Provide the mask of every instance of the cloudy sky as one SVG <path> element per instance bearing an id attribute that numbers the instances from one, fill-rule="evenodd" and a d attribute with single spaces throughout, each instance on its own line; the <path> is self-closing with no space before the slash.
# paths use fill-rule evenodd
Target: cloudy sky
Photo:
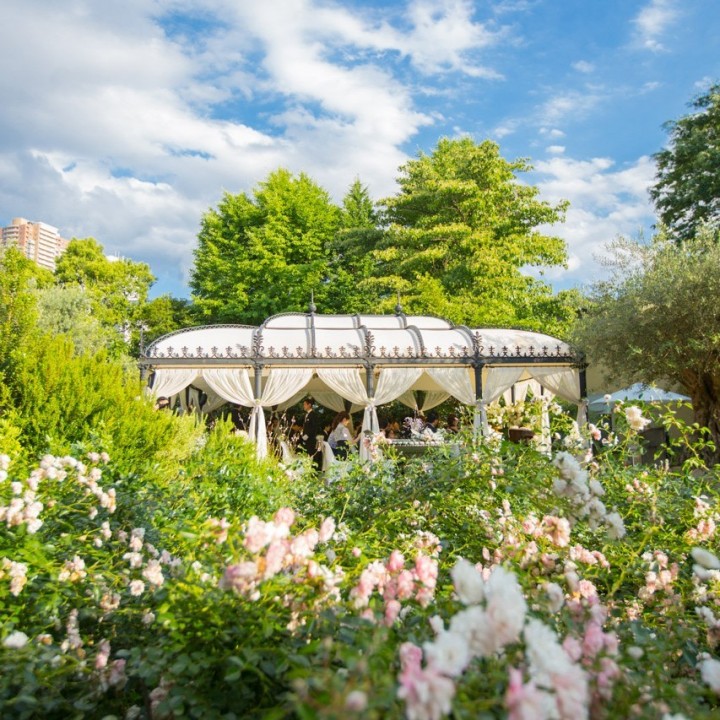
<path id="1" fill-rule="evenodd" d="M 661 124 L 688 112 L 688 102 L 720 76 L 720 4 L 713 0 L 263 0 L 1 0 L 0 225 L 18 216 L 58 226 L 62 237 L 96 237 L 108 252 L 147 262 L 158 279 L 152 293 L 188 297 L 187 279 L 201 216 L 227 192 L 249 191 L 278 166 L 309 174 L 339 201 L 355 178 L 360 178 L 376 200 L 394 192 L 398 166 L 421 151 L 430 153 L 441 136 L 497 140 L 505 158 L 528 157 L 536 170 L 524 179 L 539 186 L 545 200 L 569 199 L 567 222 L 554 230 L 569 243 L 570 268 L 546 274 L 556 287 L 584 286 L 603 271 L 596 257 L 614 236 L 648 231 L 654 220 L 646 189 L 655 175 L 652 156 L 667 140 Z"/>

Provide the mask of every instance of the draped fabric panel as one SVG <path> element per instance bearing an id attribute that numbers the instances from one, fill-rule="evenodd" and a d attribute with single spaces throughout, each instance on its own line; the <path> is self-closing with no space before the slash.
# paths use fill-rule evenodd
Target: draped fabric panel
<path id="1" fill-rule="evenodd" d="M 398 397 L 398 401 L 415 411 L 419 410 L 414 392 L 409 390 Z"/>
<path id="2" fill-rule="evenodd" d="M 380 405 L 388 403 L 398 398 L 410 388 L 419 378 L 423 372 L 421 368 L 383 368 L 380 373 L 375 393 L 375 404 Z"/>
<path id="3" fill-rule="evenodd" d="M 250 435 L 257 444 L 257 458 L 265 458 L 268 452 L 267 441 L 267 430 L 263 406 L 270 407 L 279 405 L 295 395 L 299 390 L 303 390 L 313 376 L 313 370 L 304 368 L 286 369 L 279 368 L 271 370 L 262 392 L 261 398 L 254 402 L 250 423 Z"/>
<path id="4" fill-rule="evenodd" d="M 485 374 L 483 385 L 483 393 L 482 400 L 480 404 L 480 421 L 482 428 L 483 435 L 488 436 L 490 432 L 489 425 L 487 421 L 486 405 L 499 399 L 506 391 L 510 390 L 517 381 L 519 381 L 525 371 L 524 368 L 512 366 L 510 367 L 492 367 L 488 368 Z M 477 423 L 478 414 L 476 410 L 475 418 Z"/>
<path id="5" fill-rule="evenodd" d="M 331 447 L 327 441 L 323 441 L 322 446 L 322 470 L 327 471 L 330 467 L 336 460 L 334 453 Z"/>
<path id="6" fill-rule="evenodd" d="M 380 371 L 374 398 L 369 398 L 361 370 L 348 368 L 318 369 L 318 375 L 322 381 L 342 397 L 365 408 L 362 429 L 364 434 L 367 430 L 376 434 L 379 430 L 379 425 L 376 408 L 377 404 L 382 405 L 396 399 L 409 389 L 417 380 L 423 372 L 421 368 L 385 368 Z M 362 441 L 360 447 L 360 455 L 362 459 L 369 459 L 369 452 Z"/>
<path id="7" fill-rule="evenodd" d="M 313 397 L 319 404 L 336 412 L 340 412 L 344 411 L 345 407 L 344 401 L 342 397 L 333 391 L 315 390 L 312 394 Z"/>
<path id="8" fill-rule="evenodd" d="M 217 409 L 227 402 L 225 399 L 209 388 L 205 391 L 208 398 L 202 408 L 202 412 L 206 414 L 210 413 Z"/>
<path id="9" fill-rule="evenodd" d="M 534 377 L 546 388 L 552 393 L 565 400 L 578 404 L 577 422 L 580 427 L 587 423 L 587 406 L 580 394 L 580 386 L 579 373 L 576 369 L 568 368 L 533 368 L 531 371 Z"/>
<path id="10" fill-rule="evenodd" d="M 218 369 L 206 368 L 202 370 L 202 375 L 205 381 L 212 390 L 227 401 L 246 407 L 254 407 L 254 396 L 247 369 L 241 368 L 228 368 Z"/>
<path id="11" fill-rule="evenodd" d="M 193 382 L 199 373 L 196 369 L 157 369 L 154 374 L 153 382 L 151 392 L 157 397 L 169 397 L 178 393 Z"/>
<path id="12" fill-rule="evenodd" d="M 473 428 L 476 435 L 482 428 L 483 434 L 487 434 L 488 428 L 485 405 L 486 401 L 482 398 L 476 398 L 473 379 L 474 372 L 465 368 L 431 368 L 426 370 L 427 374 L 450 394 L 464 404 L 474 406 Z"/>
<path id="13" fill-rule="evenodd" d="M 579 404 L 581 400 L 579 378 L 578 371 L 574 369 L 569 369 L 542 367 L 537 367 L 529 370 L 533 377 L 552 393 L 566 400 Z"/>
<path id="14" fill-rule="evenodd" d="M 469 405 L 475 405 L 476 400 L 474 383 L 471 378 L 471 372 L 466 368 L 463 367 L 459 368 L 427 368 L 426 373 L 449 394 L 464 404 Z"/>
<path id="15" fill-rule="evenodd" d="M 514 385 L 522 376 L 525 371 L 523 367 L 512 366 L 508 367 L 492 367 L 488 368 L 484 378 L 483 389 L 483 399 L 485 403 L 490 403 L 500 398 L 503 393 Z"/>
<path id="16" fill-rule="evenodd" d="M 191 385 L 191 386 L 186 387 L 184 391 L 179 393 L 180 404 L 183 413 L 194 412 L 200 412 L 200 397 L 201 393 L 200 389 Z"/>
<path id="17" fill-rule="evenodd" d="M 421 409 L 419 410 L 425 411 L 429 410 L 439 405 L 450 397 L 450 394 L 444 391 L 426 391 L 425 398 Z"/>
<path id="18" fill-rule="evenodd" d="M 305 387 L 312 377 L 314 370 L 305 368 L 285 369 L 280 368 L 271 370 L 260 398 L 256 399 L 251 384 L 248 369 L 227 368 L 223 369 L 203 369 L 202 375 L 209 387 L 220 396 L 233 403 L 252 408 L 249 427 L 249 435 L 257 445 L 256 451 L 259 458 L 267 457 L 267 431 L 263 406 L 275 406 L 287 400 Z"/>
<path id="19" fill-rule="evenodd" d="M 297 404 L 306 394 L 305 388 L 293 394 L 290 398 L 285 401 L 278 404 L 277 409 L 281 411 L 285 410 Z"/>
<path id="20" fill-rule="evenodd" d="M 445 401 L 450 395 L 448 392 L 431 390 L 424 393 L 424 398 L 421 405 L 418 404 L 416 395 L 412 390 L 408 390 L 397 398 L 398 401 L 416 411 L 425 411 L 429 410 Z"/>
<path id="21" fill-rule="evenodd" d="M 368 402 L 367 390 L 364 377 L 364 372 L 355 368 L 319 368 L 317 371 L 318 377 L 330 388 L 339 395 L 355 404 L 366 406 Z"/>
<path id="22" fill-rule="evenodd" d="M 356 368 L 330 368 L 326 369 L 318 369 L 317 373 L 319 378 L 330 388 L 342 397 L 365 408 L 362 427 L 363 437 L 366 430 L 373 430 L 372 420 L 375 409 L 367 393 L 366 385 L 363 377 L 364 373 Z M 362 437 L 360 442 L 359 453 L 362 460 L 369 460 L 369 451 Z M 375 424 L 376 432 L 378 427 L 377 416 L 375 412 Z"/>

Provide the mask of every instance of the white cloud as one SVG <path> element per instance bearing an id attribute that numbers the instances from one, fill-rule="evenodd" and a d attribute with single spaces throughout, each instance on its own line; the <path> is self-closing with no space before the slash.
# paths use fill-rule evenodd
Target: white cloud
<path id="1" fill-rule="evenodd" d="M 581 60 L 572 64 L 572 67 L 579 72 L 584 73 L 591 73 L 595 70 L 595 66 L 591 63 L 585 60 Z"/>
<path id="2" fill-rule="evenodd" d="M 356 176 L 378 197 L 393 192 L 396 168 L 407 159 L 400 147 L 439 115 L 417 111 L 411 85 L 401 82 L 383 60 L 388 54 L 407 58 L 425 74 L 456 72 L 471 77 L 497 76 L 478 61 L 480 53 L 502 35 L 473 20 L 473 4 L 464 0 L 414 1 L 407 6 L 407 18 L 374 19 L 370 14 L 308 0 L 240 0 L 129 0 L 121 6 L 100 7 L 89 0 L 77 0 L 71 8 L 45 0 L 37 0 L 31 13 L 25 0 L 5 0 L 0 9 L 0 24 L 13 28 L 0 45 L 0 65 L 16 69 L 0 75 L 0 93 L 13 100 L 11 111 L 0 116 L 0 207 L 12 214 L 57 224 L 64 236 L 94 236 L 115 253 L 137 257 L 174 274 L 189 266 L 200 216 L 227 191 L 249 190 L 279 165 L 307 172 L 339 199 Z M 173 11 L 191 13 L 208 26 L 195 40 L 193 23 L 176 31 L 157 22 Z M 223 114 L 225 102 L 233 106 L 232 116 Z"/>
<path id="3" fill-rule="evenodd" d="M 543 198 L 553 203 L 564 199 L 570 202 L 565 224 L 546 229 L 566 240 L 570 259 L 568 270 L 549 269 L 545 273 L 545 278 L 562 287 L 580 284 L 590 279 L 600 279 L 606 272 L 600 261 L 605 245 L 619 235 L 636 236 L 639 231 L 648 229 L 655 221 L 647 190 L 654 180 L 655 166 L 651 158 L 645 156 L 618 170 L 610 158 L 594 158 L 590 160 L 578 160 L 566 157 L 557 157 L 536 163 L 534 175 Z"/>
<path id="4" fill-rule="evenodd" d="M 555 155 L 564 154 L 566 147 L 559 145 L 551 145 L 546 148 L 546 152 L 550 154 Z"/>
<path id="5" fill-rule="evenodd" d="M 655 52 L 664 50 L 661 40 L 663 36 L 667 34 L 668 29 L 675 21 L 679 15 L 676 5 L 676 0 L 651 0 L 646 6 L 642 8 L 633 21 L 635 27 L 636 41 L 643 48 Z"/>
<path id="6" fill-rule="evenodd" d="M 565 137 L 565 133 L 561 130 L 557 128 L 551 128 L 541 127 L 539 131 L 541 136 L 548 137 L 554 139 Z"/>
<path id="7" fill-rule="evenodd" d="M 545 101 L 538 109 L 536 114 L 539 122 L 543 125 L 552 125 L 557 124 L 569 118 L 574 119 L 587 116 L 597 105 L 602 100 L 602 95 L 596 90 L 591 90 L 585 91 L 568 90 L 559 93 Z"/>

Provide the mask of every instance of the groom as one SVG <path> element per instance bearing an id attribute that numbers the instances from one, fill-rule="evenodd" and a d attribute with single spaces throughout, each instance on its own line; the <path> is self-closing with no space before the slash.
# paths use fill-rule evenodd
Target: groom
<path id="1" fill-rule="evenodd" d="M 301 441 L 306 453 L 313 459 L 313 463 L 317 471 L 320 471 L 322 467 L 322 451 L 318 449 L 317 436 L 323 434 L 321 423 L 320 419 L 314 409 L 314 401 L 311 397 L 307 397 L 303 402 L 303 407 L 306 414 L 304 420 L 302 428 Z"/>

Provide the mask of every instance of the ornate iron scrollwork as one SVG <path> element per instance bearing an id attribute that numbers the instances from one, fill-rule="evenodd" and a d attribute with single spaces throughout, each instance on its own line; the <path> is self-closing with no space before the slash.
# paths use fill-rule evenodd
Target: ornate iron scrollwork
<path id="1" fill-rule="evenodd" d="M 252 342 L 252 353 L 256 358 L 262 355 L 264 351 L 263 340 L 263 335 L 262 331 L 258 331 L 254 336 Z"/>
<path id="2" fill-rule="evenodd" d="M 369 357 L 372 356 L 375 350 L 374 341 L 374 335 L 368 330 L 365 335 L 364 348 L 365 356 Z"/>
<path id="3" fill-rule="evenodd" d="M 484 347 L 482 343 L 482 337 L 480 333 L 476 331 L 472 337 L 473 351 L 474 357 L 478 357 L 483 354 Z"/>

